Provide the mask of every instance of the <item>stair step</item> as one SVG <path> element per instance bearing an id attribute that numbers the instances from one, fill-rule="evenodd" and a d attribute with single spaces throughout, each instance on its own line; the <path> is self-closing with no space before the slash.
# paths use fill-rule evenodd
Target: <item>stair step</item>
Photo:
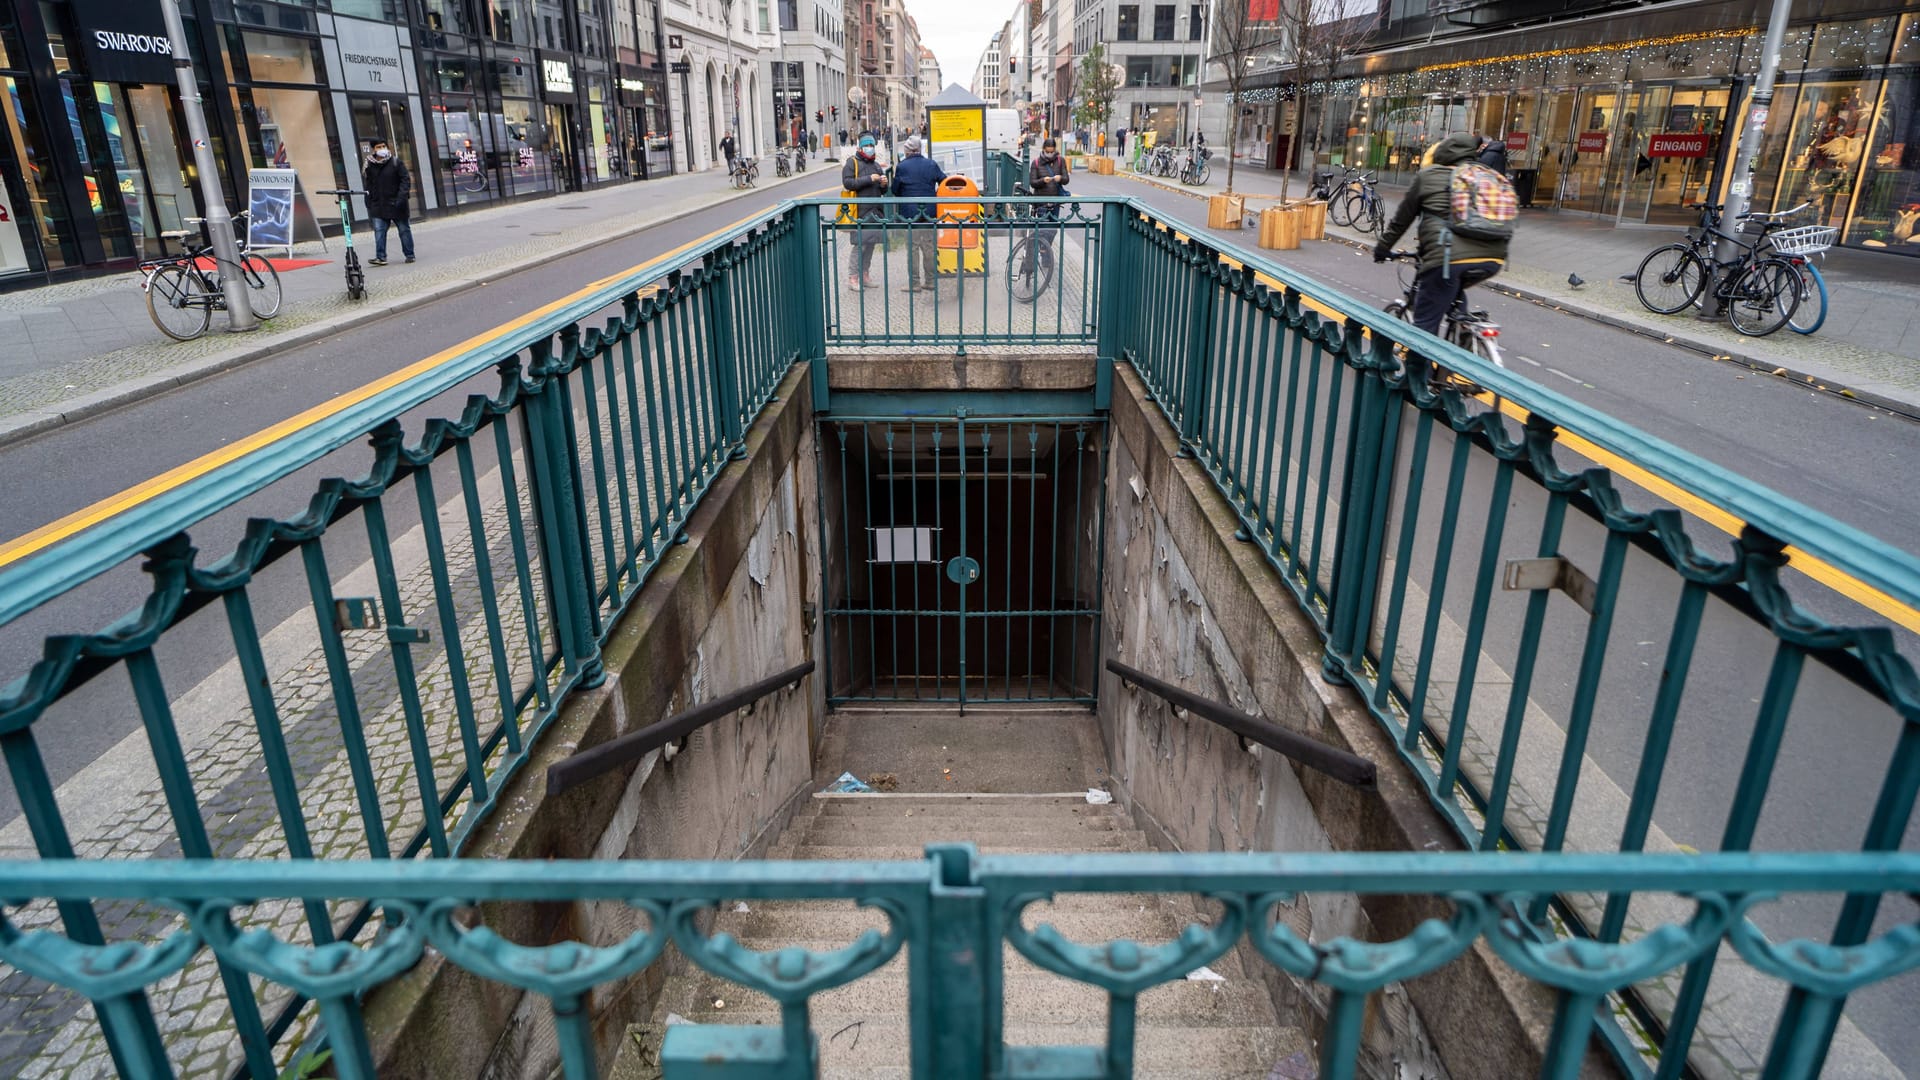
<path id="1" fill-rule="evenodd" d="M 923 861 L 926 857 L 923 843 L 904 843 L 865 845 L 820 845 L 805 843 L 797 844 L 786 836 L 768 852 L 766 858 L 772 860 L 824 861 Z M 986 855 L 1056 854 L 1082 853 L 1093 851 L 1145 851 L 1144 840 L 1139 841 L 1140 846 L 1095 846 L 1078 837 L 1051 836 L 1012 843 L 980 843 L 976 845 L 980 853 Z"/>
<path id="2" fill-rule="evenodd" d="M 866 929 L 885 930 L 887 917 L 872 909 L 843 909 L 835 911 L 784 911 L 779 904 L 752 905 L 747 913 L 723 909 L 715 919 L 714 932 L 727 932 L 735 937 L 769 940 L 805 939 L 850 942 Z M 1145 944 L 1171 941 L 1190 921 L 1161 906 L 1149 908 L 1109 905 L 1105 910 L 1063 910 L 1036 903 L 1023 911 L 1023 923 L 1030 928 L 1049 923 L 1072 940 L 1090 944 L 1126 938 Z"/>
<path id="3" fill-rule="evenodd" d="M 803 829 L 791 828 L 782 838 L 780 843 L 824 847 L 922 847 L 929 843 L 971 842 L 984 847 L 1004 848 L 1030 845 L 1047 850 L 1120 851 L 1146 851 L 1150 848 L 1144 832 L 1124 828 L 1102 829 L 1066 824 L 1056 827 L 1015 826 L 929 817 L 898 821 L 844 822 L 838 819 L 817 823 Z"/>
<path id="4" fill-rule="evenodd" d="M 1050 820 L 1056 816 L 1111 816 L 1125 814 L 1113 804 L 1088 804 L 1083 794 L 1071 793 L 1060 795 L 992 795 L 980 794 L 932 795 L 896 794 L 814 796 L 810 803 L 812 810 L 821 816 L 880 814 L 898 814 L 907 810 L 956 813 L 962 810 L 981 816 Z"/>
<path id="5" fill-rule="evenodd" d="M 738 945 L 756 952 L 771 953 L 791 947 L 818 954 L 824 954 L 846 947 L 848 940 L 820 940 L 779 937 L 775 938 L 736 938 Z M 1003 971 L 1009 975 L 1051 975 L 1007 945 L 1004 952 Z M 1234 953 L 1230 952 L 1210 965 L 1213 970 L 1229 980 L 1243 978 L 1245 974 Z M 903 948 L 877 972 L 904 974 L 907 962 L 907 947 Z M 1098 940 L 1089 936 L 1088 941 Z"/>
<path id="6" fill-rule="evenodd" d="M 1137 1014 L 1141 1025 L 1201 1027 L 1262 1026 L 1274 1023 L 1273 1008 L 1264 988 L 1250 981 L 1194 982 L 1184 980 L 1157 987 L 1140 997 Z M 1003 983 L 1008 1023 L 1047 1025 L 1105 1024 L 1107 995 L 1096 987 L 1029 969 L 1028 973 L 1008 973 Z M 809 1004 L 813 1025 L 822 1038 L 855 1019 L 870 1018 L 905 1025 L 910 983 L 902 970 L 889 969 L 815 996 Z M 666 991 L 672 1010 L 697 1023 L 776 1024 L 780 1013 L 771 999 L 705 974 Z M 714 1000 L 724 1001 L 724 1008 L 714 1008 Z"/>
<path id="7" fill-rule="evenodd" d="M 1058 894 L 1046 907 L 1035 906 L 1043 910 L 1088 912 L 1162 910 L 1175 917 L 1192 918 L 1198 894 L 1129 892 L 1123 893 L 1081 893 L 1067 892 Z M 838 899 L 796 899 L 772 901 L 748 900 L 755 911 L 764 904 L 775 905 L 785 911 L 859 911 L 853 901 Z M 729 900 L 720 906 L 724 909 L 731 909 L 735 901 Z M 1218 905 L 1214 904 L 1206 910 L 1217 910 Z"/>

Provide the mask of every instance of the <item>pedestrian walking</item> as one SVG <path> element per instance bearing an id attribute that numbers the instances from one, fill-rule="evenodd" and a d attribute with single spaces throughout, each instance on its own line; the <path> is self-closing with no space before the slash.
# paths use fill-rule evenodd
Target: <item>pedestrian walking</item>
<path id="1" fill-rule="evenodd" d="M 386 266 L 388 228 L 397 226 L 404 260 L 409 263 L 415 262 L 415 250 L 408 220 L 411 178 L 407 168 L 395 156 L 386 140 L 375 140 L 363 172 L 363 186 L 368 214 L 372 222 L 375 245 L 374 257 L 368 262 L 370 266 Z"/>
<path id="2" fill-rule="evenodd" d="M 858 261 L 849 276 L 848 285 L 853 290 L 876 287 L 869 277 L 874 250 L 885 241 L 884 227 L 879 224 L 885 215 L 885 206 L 876 200 L 887 193 L 887 180 L 885 170 L 876 159 L 878 141 L 869 133 L 861 137 L 857 151 L 843 167 L 842 187 L 857 198 L 864 196 L 865 201 L 856 205 L 855 220 L 873 225 L 856 230 Z"/>
<path id="3" fill-rule="evenodd" d="M 731 131 L 726 131 L 720 143 L 720 150 L 726 162 L 729 175 L 734 171 L 736 154 L 736 144 Z"/>
<path id="4" fill-rule="evenodd" d="M 927 222 L 909 226 L 908 280 L 902 292 L 935 291 L 938 273 L 938 254 L 935 228 L 931 223 L 937 216 L 937 203 L 905 203 L 900 206 L 900 213 L 911 222 Z M 904 156 L 895 168 L 891 194 L 901 198 L 938 196 L 940 183 L 947 177 L 940 165 L 922 154 L 922 141 L 916 136 L 908 136 L 901 147 Z"/>
<path id="5" fill-rule="evenodd" d="M 1480 163 L 1504 175 L 1508 174 L 1508 159 L 1504 135 L 1499 137 L 1483 139 L 1478 157 Z"/>

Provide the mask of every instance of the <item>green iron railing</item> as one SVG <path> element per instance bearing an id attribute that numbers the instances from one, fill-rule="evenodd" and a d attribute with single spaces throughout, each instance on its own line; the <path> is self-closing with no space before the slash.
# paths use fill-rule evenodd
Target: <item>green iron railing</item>
<path id="1" fill-rule="evenodd" d="M 703 246 L 549 306 L 499 337 L 432 361 L 338 403 L 331 416 L 276 437 L 0 574 L 0 624 L 47 604 L 61 622 L 90 622 L 86 583 L 144 553 L 147 597 L 138 611 L 103 631 L 48 637 L 43 658 L 0 696 L 0 746 L 28 835 L 11 843 L 52 861 L 176 853 L 188 859 L 402 859 L 459 854 L 571 691 L 601 681 L 600 646 L 728 460 L 743 453 L 743 434 L 816 333 L 796 309 L 739 302 L 804 277 L 819 244 L 783 206 Z M 88 805 L 62 805 L 35 731 L 83 712 L 125 712 L 141 718 L 158 781 L 137 842 L 111 817 L 78 834 L 69 817 L 90 818 Z M 218 973 L 239 1061 L 252 1076 L 278 1076 L 273 1044 L 295 1028 L 301 997 L 257 999 L 242 968 L 223 962 Z M 355 479 L 324 479 L 297 515 L 251 518 L 230 556 L 203 563 L 191 536 L 219 508 L 293 502 L 259 495 L 275 481 L 309 466 L 364 469 Z M 75 948 L 92 949 L 157 931 L 166 918 L 65 899 L 14 915 L 23 927 L 60 925 Z M 93 1007 L 120 1074 L 147 1077 L 161 1029 L 138 989 Z M 175 700 L 220 664 L 236 672 L 247 728 L 221 725 L 183 736 Z M 0 996 L 11 1030 L 25 1013 L 53 1030 L 80 1005 L 16 986 Z M 368 915 L 302 904 L 303 931 L 317 948 L 356 937 Z M 310 608 L 313 633 L 291 650 L 261 624 Z M 446 408 L 448 394 L 468 394 L 455 419 L 425 419 L 410 443 L 404 422 L 416 408 Z M 103 685 L 107 672 L 125 672 L 130 696 Z M 372 450 L 364 457 L 340 450 L 363 437 Z M 361 558 L 372 573 L 346 574 L 340 566 Z"/>
<path id="2" fill-rule="evenodd" d="M 986 277 L 937 283 L 938 297 L 970 298 L 951 325 L 890 303 L 871 321 L 838 276 L 863 232 L 899 239 L 882 264 L 896 290 L 919 222 L 838 220 L 839 200 L 784 204 L 710 243 L 553 305 L 501 336 L 401 373 L 0 571 L 0 619 L 79 624 L 0 696 L 0 741 L 33 861 L 6 864 L 0 959 L 79 995 L 50 1005 L 82 1024 L 86 1000 L 123 1075 L 165 1074 L 165 1040 L 142 988 L 189 975 L 220 987 L 224 1067 L 273 1076 L 321 1009 L 344 1075 L 362 1075 L 353 995 L 411 965 L 424 939 L 475 972 L 555 997 L 579 1077 L 579 995 L 650 961 L 671 934 L 698 964 L 785 996 L 791 1041 L 806 997 L 832 982 L 787 970 L 856 977 L 905 943 L 912 958 L 1007 940 L 1035 961 L 1133 997 L 1220 942 L 1201 927 L 1158 952 L 1115 943 L 1085 952 L 1005 923 L 1006 896 L 1094 889 L 1224 893 L 1248 916 L 1273 892 L 1469 894 L 1456 919 L 1397 944 L 1254 942 L 1271 960 L 1342 992 L 1328 1046 L 1346 1053 L 1367 979 L 1334 974 L 1377 964 L 1382 983 L 1453 956 L 1431 942 L 1484 936 L 1519 970 L 1565 992 L 1550 1071 L 1573 1070 L 1590 1025 L 1636 1070 L 1679 1076 L 1697 1042 L 1718 1039 L 1711 1001 L 1751 1005 L 1715 975 L 1738 963 L 1792 986 L 1764 1056 L 1770 1076 L 1812 1075 L 1861 988 L 1869 999 L 1915 963 L 1913 855 L 1900 855 L 1920 777 L 1920 691 L 1894 631 L 1832 625 L 1859 614 L 1796 573 L 1837 574 L 1909 610 L 1920 605 L 1916 560 L 1254 257 L 1124 199 L 1079 200 L 1052 219 L 1000 198 L 985 201 Z M 1328 674 L 1351 682 L 1475 856 L 1179 856 L 1027 862 L 938 853 L 928 864 L 810 867 L 787 864 L 473 864 L 406 857 L 458 854 L 568 693 L 600 678 L 599 646 L 794 362 L 834 347 L 979 344 L 1082 348 L 1131 365 L 1326 639 Z M 755 957 L 680 927 L 675 904 L 724 896 L 869 897 L 908 913 L 908 924 L 828 958 Z M 68 716 L 137 715 L 157 771 L 153 818 L 130 824 L 60 800 L 35 732 Z M 459 940 L 434 901 L 605 898 L 635 901 L 664 920 L 624 950 L 516 951 L 473 930 Z M 915 995 L 918 1070 L 999 1053 L 996 984 L 980 973 L 984 997 Z M 1026 304 L 1006 281 L 1012 245 L 1051 230 L 1068 271 Z M 104 631 L 86 604 L 90 584 L 123 583 L 143 557 L 145 603 Z M 228 507 L 259 514 L 225 559 L 201 563 L 189 530 L 211 532 Z M 1866 854 L 1740 855 L 1817 815 L 1820 835 L 1791 846 Z M 320 482 L 301 511 L 268 513 L 305 468 L 357 476 Z M 203 691 L 246 721 L 193 731 L 184 699 Z M 1101 1073 L 1124 1073 L 1131 1012 L 1117 1004 Z M 1423 374 L 1436 358 L 1489 393 L 1428 392 Z M 1826 785 L 1811 816 L 1782 761 L 1784 747 Z M 1008 1070 L 1061 1076 L 1088 1062 L 1007 1052 Z M 1689 818 L 1667 773 L 1703 742 L 1716 767 L 1688 769 Z M 1739 523 L 1722 558 L 1695 537 L 1710 513 Z M 303 609 L 312 628 L 284 640 L 262 624 Z M 1598 1003 L 1615 994 L 1641 1029 L 1637 1045 Z M 223 699 L 195 649 L 239 672 Z M 1685 845 L 1728 851 L 1697 860 L 1634 853 Z M 50 1004 L 15 984 L 0 1003 Z M 249 811 L 266 813 L 267 829 L 236 831 Z"/>
<path id="3" fill-rule="evenodd" d="M 1480 850 L 1747 850 L 1757 845 L 1888 853 L 1914 843 L 1913 806 L 1920 787 L 1920 686 L 1897 633 L 1848 599 L 1864 596 L 1911 620 L 1920 605 L 1920 559 L 1787 500 L 1270 262 L 1155 213 L 1129 214 L 1125 275 L 1103 296 L 1102 354 L 1128 360 L 1199 463 L 1320 632 L 1328 677 L 1353 686 L 1464 843 Z M 1679 1077 L 1698 1040 L 1735 1039 L 1744 1012 L 1773 1006 L 1714 983 L 1715 954 L 1693 957 L 1678 987 L 1637 990 L 1623 1001 L 1642 1028 L 1637 1040 L 1605 1024 L 1620 1062 L 1633 1073 Z M 1770 922 L 1768 931 L 1856 947 L 1881 923 L 1914 920 L 1912 899 L 1855 894 L 1835 911 L 1803 906 Z M 1609 947 L 1644 916 L 1626 893 L 1531 900 L 1529 918 Z M 1793 1075 L 1814 1024 L 1831 1039 L 1839 1015 L 1795 989 L 1766 1048 L 1749 1047 L 1775 1075 Z M 1472 385 L 1429 390 L 1428 368 L 1437 362 Z M 1720 557 L 1701 533 L 1704 519 L 1733 531 Z M 1890 1034 L 1903 1007 L 1885 998 L 1880 1035 Z M 1690 767 L 1669 775 L 1683 750 Z"/>

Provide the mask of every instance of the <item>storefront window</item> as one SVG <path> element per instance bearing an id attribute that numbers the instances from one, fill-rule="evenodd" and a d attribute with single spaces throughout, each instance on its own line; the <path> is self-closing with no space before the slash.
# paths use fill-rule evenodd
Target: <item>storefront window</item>
<path id="1" fill-rule="evenodd" d="M 0 209 L 6 220 L 0 223 L 0 275 L 24 272 L 34 268 L 32 230 L 37 230 L 38 249 L 48 270 L 78 264 L 81 256 L 69 225 L 63 199 L 51 183 L 54 171 L 43 133 L 36 130 L 30 119 L 33 114 L 22 83 L 10 77 L 0 77 L 0 92 L 4 92 L 4 118 L 1 122 L 13 162 L 19 167 L 19 176 L 0 175 Z"/>
<path id="2" fill-rule="evenodd" d="M 585 166 L 590 183 L 612 180 L 617 173 L 619 152 L 614 140 L 614 129 L 607 99 L 607 83 L 603 76 L 587 76 L 586 80 L 588 96 L 586 139 L 590 145 L 585 148 Z"/>
<path id="3" fill-rule="evenodd" d="M 348 186 L 335 164 L 341 160 L 328 96 L 310 89 L 255 87 L 234 90 L 236 108 L 248 133 L 251 167 L 294 168 L 317 220 L 324 226 L 338 226 L 340 217 L 336 201 L 312 196 L 316 190 Z"/>
<path id="4" fill-rule="evenodd" d="M 1894 32 L 1892 21 L 1883 17 L 1843 23 L 1824 24 L 1818 27 L 1805 67 L 1811 70 L 1876 66 L 1886 62 Z"/>
<path id="5" fill-rule="evenodd" d="M 318 56 L 319 42 L 315 39 L 242 31 L 240 35 L 245 53 L 249 80 L 256 82 L 270 82 L 312 84 L 319 82 L 315 74 L 320 65 Z"/>
<path id="6" fill-rule="evenodd" d="M 554 190 L 554 177 L 551 159 L 551 141 L 545 127 L 543 115 L 531 101 L 509 99 L 503 102 L 504 125 L 511 165 L 508 171 L 514 196 Z"/>
<path id="7" fill-rule="evenodd" d="M 1920 254 L 1920 75 L 1906 72 L 1889 80 L 1883 97 L 1866 129 L 1860 154 L 1864 170 L 1857 186 L 1853 212 L 1842 240 L 1846 244 L 1874 248 L 1897 248 L 1909 253 Z"/>
<path id="8" fill-rule="evenodd" d="M 1772 210 L 1782 210 L 1808 203 L 1812 220 L 1822 224 L 1840 225 L 1851 200 L 1873 122 L 1880 89 L 1879 79 L 1802 83 L 1790 102 L 1785 94 L 1776 99 L 1764 147 L 1781 155 L 1764 157 L 1760 183 L 1773 185 Z"/>

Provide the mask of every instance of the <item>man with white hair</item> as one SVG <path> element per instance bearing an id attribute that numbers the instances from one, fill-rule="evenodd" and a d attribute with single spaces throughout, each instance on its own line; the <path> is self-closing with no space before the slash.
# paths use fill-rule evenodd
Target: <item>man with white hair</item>
<path id="1" fill-rule="evenodd" d="M 899 205 L 900 214 L 909 221 L 910 240 L 907 283 L 902 290 L 907 292 L 932 291 L 937 287 L 938 255 L 935 227 L 932 223 L 937 217 L 937 203 L 904 203 Z M 934 197 L 939 194 L 939 185 L 947 177 L 940 165 L 923 155 L 921 139 L 909 135 L 901 145 L 904 156 L 895 167 L 891 193 L 899 198 Z"/>

